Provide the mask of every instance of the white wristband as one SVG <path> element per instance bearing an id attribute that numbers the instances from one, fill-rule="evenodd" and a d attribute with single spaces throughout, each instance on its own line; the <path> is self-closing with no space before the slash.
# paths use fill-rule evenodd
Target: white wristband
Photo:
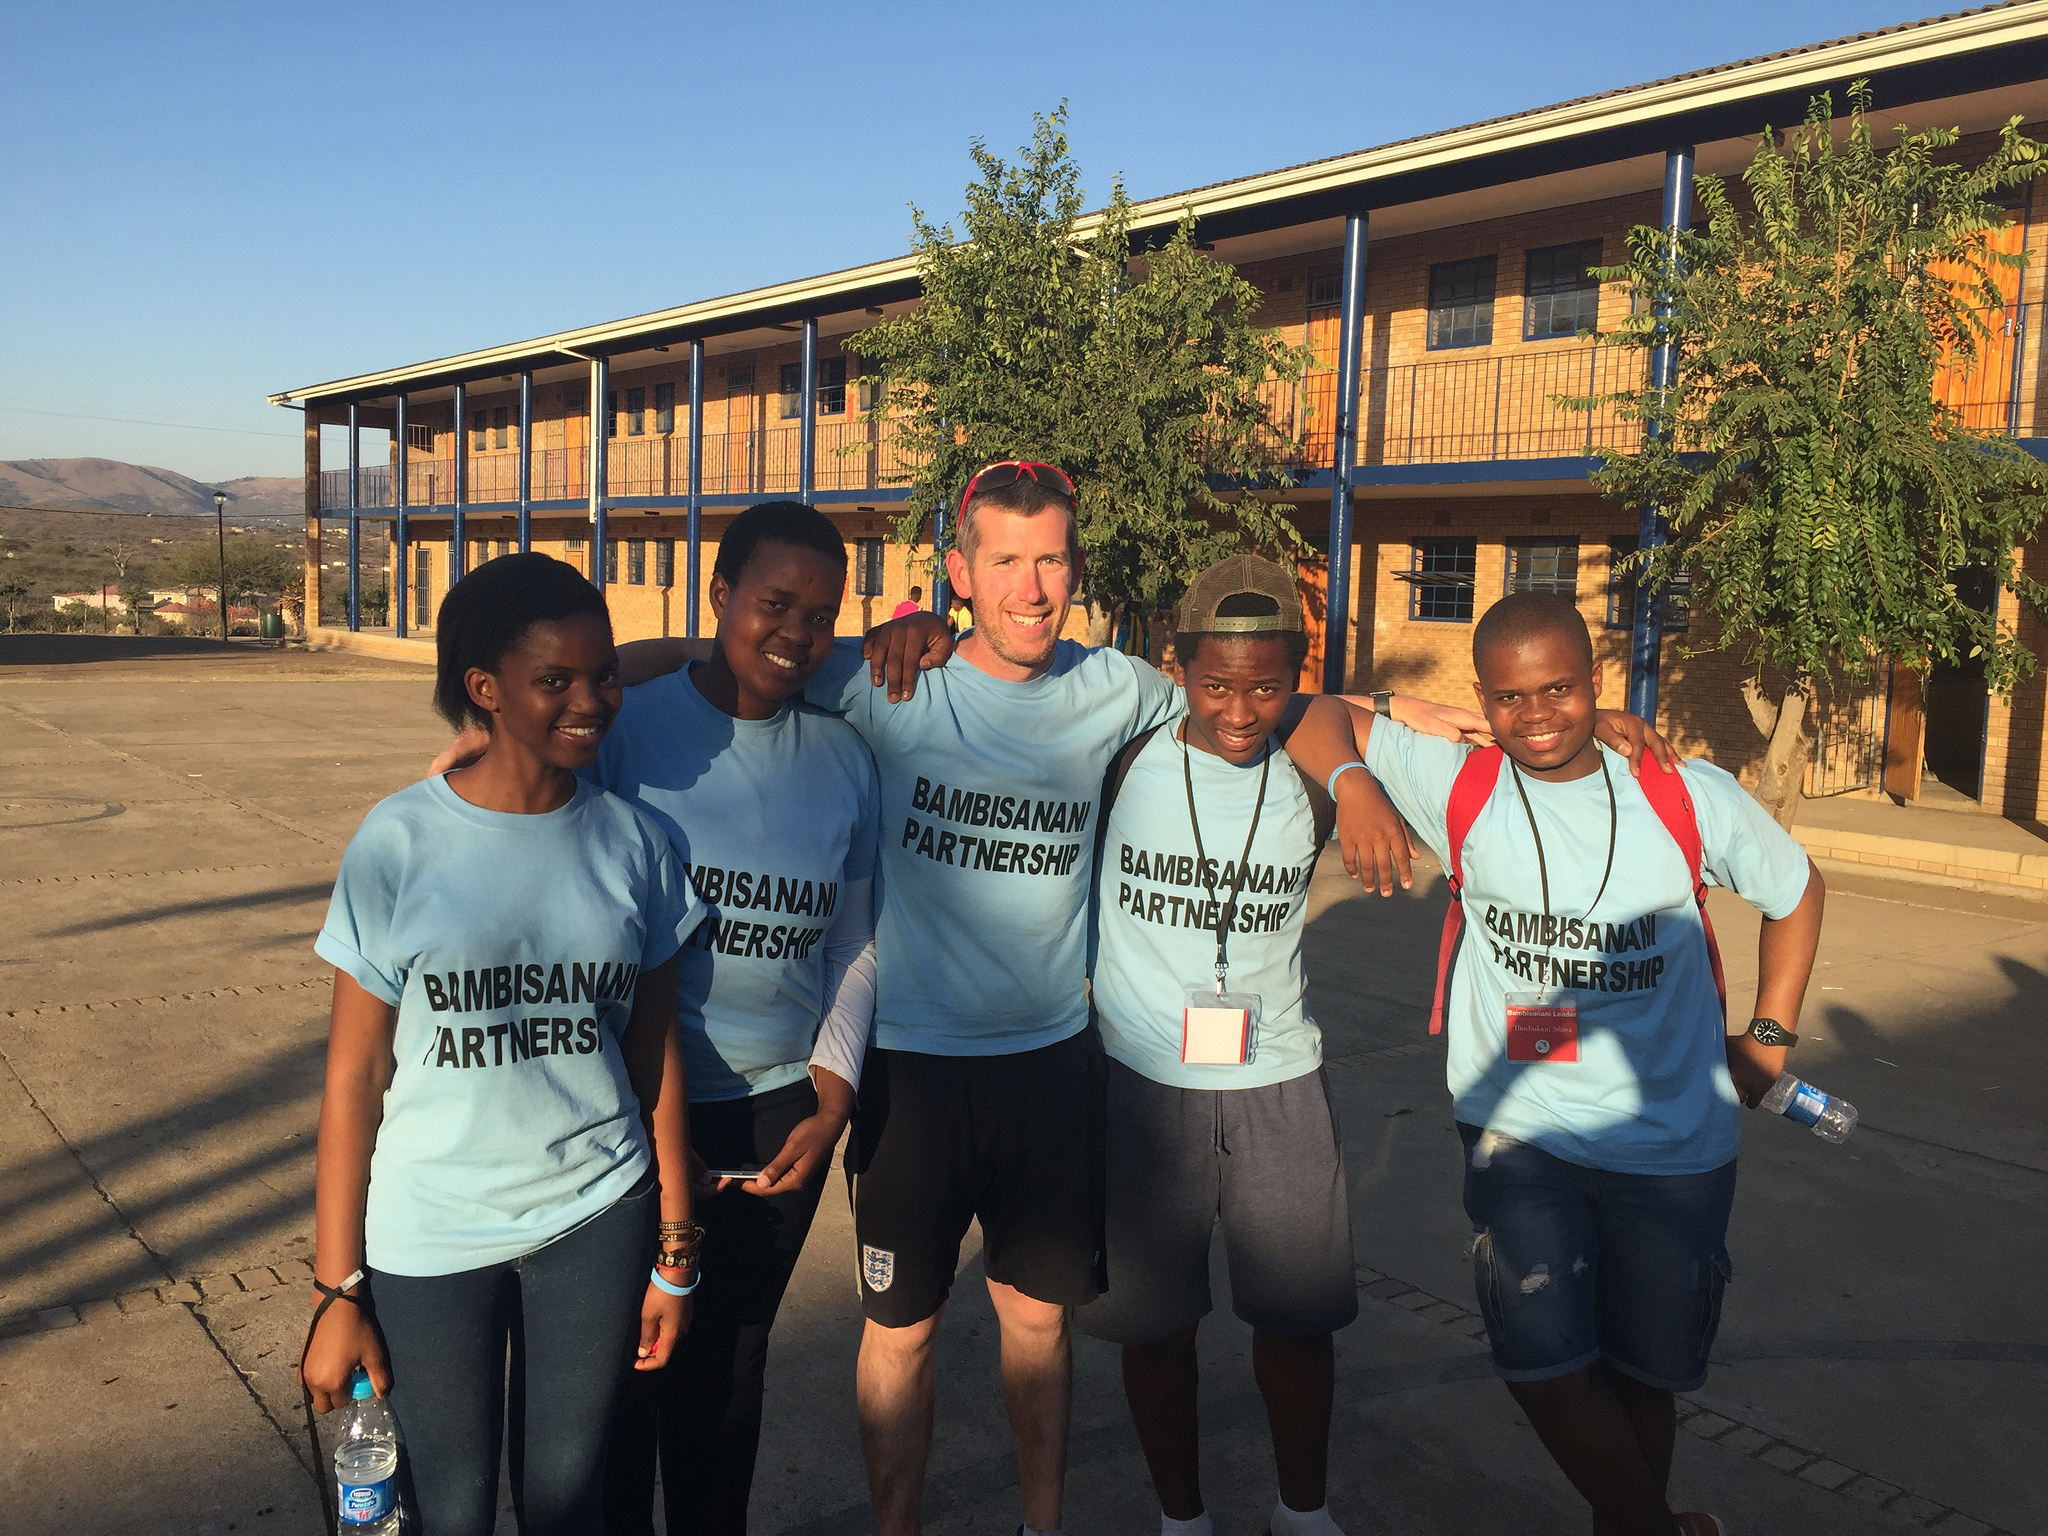
<path id="1" fill-rule="evenodd" d="M 1337 783 L 1342 774 L 1353 769 L 1365 770 L 1366 766 L 1362 761 L 1354 759 L 1339 766 L 1329 777 L 1326 787 L 1327 792 L 1333 800 Z"/>

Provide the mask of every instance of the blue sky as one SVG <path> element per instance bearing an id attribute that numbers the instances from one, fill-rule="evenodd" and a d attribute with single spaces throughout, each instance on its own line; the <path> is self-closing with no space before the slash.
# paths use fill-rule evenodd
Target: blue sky
<path id="1" fill-rule="evenodd" d="M 1093 201 L 1119 172 L 1135 197 L 1161 194 L 1933 13 L 1926 0 L 1739 0 L 1655 6 L 1615 1 L 1233 4 L 772 4 L 707 6 L 530 4 L 54 4 L 0 0 L 0 460 L 94 454 L 169 467 L 205 479 L 299 472 L 296 416 L 264 404 L 269 392 L 902 253 L 912 204 L 954 215 L 975 135 L 1004 153 L 1028 137 L 1032 113 L 1071 101 L 1071 139 Z"/>

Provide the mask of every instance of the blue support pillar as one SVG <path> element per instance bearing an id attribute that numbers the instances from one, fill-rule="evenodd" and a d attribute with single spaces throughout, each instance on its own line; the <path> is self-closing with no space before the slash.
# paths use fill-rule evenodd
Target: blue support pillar
<path id="1" fill-rule="evenodd" d="M 1627 710 L 1652 723 L 1656 722 L 1663 622 L 1661 595 L 1638 583 L 1634 608 Z M 1667 150 L 1660 225 L 1666 236 L 1664 259 L 1668 276 L 1677 277 L 1678 237 L 1690 224 L 1694 174 L 1694 149 L 1690 145 Z M 1651 355 L 1650 383 L 1659 392 L 1669 390 L 1675 382 L 1676 348 L 1661 338 Z M 1660 548 L 1665 541 L 1665 525 L 1659 507 L 1646 503 L 1640 513 L 1639 547 L 1645 551 Z M 1669 318 L 1672 298 L 1666 286 L 1653 299 L 1653 313 L 1660 322 Z"/>
<path id="2" fill-rule="evenodd" d="M 700 625 L 702 462 L 703 441 L 704 342 L 694 338 L 690 344 L 688 419 L 688 450 L 685 631 L 688 638 L 698 638 Z"/>
<path id="3" fill-rule="evenodd" d="M 352 633 L 360 630 L 360 405 L 352 399 L 348 407 L 348 446 L 347 627 Z M 229 595 L 224 589 L 221 594 L 223 626 L 226 630 Z"/>
<path id="4" fill-rule="evenodd" d="M 402 639 L 408 635 L 408 534 L 407 515 L 409 500 L 409 426 L 408 397 L 401 392 L 395 398 L 392 579 L 390 592 L 391 618 L 395 637 Z"/>
<path id="5" fill-rule="evenodd" d="M 593 544 L 590 580 L 602 590 L 606 583 L 607 531 L 605 496 L 608 488 L 608 437 L 612 420 L 608 404 L 609 376 L 608 358 L 600 356 L 591 361 L 590 461 L 588 502 Z"/>
<path id="6" fill-rule="evenodd" d="M 816 487 L 817 365 L 818 324 L 814 317 L 807 317 L 802 323 L 800 374 L 799 500 L 807 505 L 814 504 Z"/>
<path id="7" fill-rule="evenodd" d="M 936 558 L 932 589 L 932 611 L 942 619 L 946 617 L 950 604 L 950 588 L 942 552 L 947 529 L 948 513 L 946 506 L 942 503 L 935 511 L 933 521 L 933 539 Z"/>
<path id="8" fill-rule="evenodd" d="M 1357 458 L 1363 323 L 1363 307 L 1368 241 L 1368 213 L 1359 210 L 1346 216 L 1342 269 L 1339 352 L 1325 616 L 1323 692 L 1344 693 L 1348 680 L 1348 628 L 1351 603 L 1351 559 L 1353 478 Z"/>
<path id="9" fill-rule="evenodd" d="M 520 373 L 518 437 L 517 540 L 519 553 L 530 553 L 531 545 L 532 459 L 531 451 L 533 391 L 533 374 L 530 368 Z"/>
<path id="10" fill-rule="evenodd" d="M 453 457 L 452 468 L 452 513 L 447 585 L 451 587 L 465 575 L 467 552 L 466 545 L 465 508 L 468 498 L 468 433 L 466 384 L 457 381 L 452 390 Z"/>

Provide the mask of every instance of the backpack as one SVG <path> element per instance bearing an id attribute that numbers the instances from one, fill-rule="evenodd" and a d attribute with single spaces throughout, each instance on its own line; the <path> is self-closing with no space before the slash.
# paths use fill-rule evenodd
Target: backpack
<path id="1" fill-rule="evenodd" d="M 1429 1022 L 1430 1035 L 1442 1033 L 1451 969 L 1459 951 L 1464 925 L 1462 894 L 1464 874 L 1462 857 L 1465 840 L 1496 786 L 1505 754 L 1495 745 L 1469 753 L 1456 776 L 1447 808 L 1448 879 L 1452 900 L 1445 917 L 1438 959 L 1435 995 Z M 1637 781 L 1650 805 L 1686 859 L 1725 1026 L 1727 1005 L 1727 989 L 1718 945 L 1706 907 L 1706 887 L 1703 877 L 1703 848 L 1694 806 L 1681 773 L 1665 773 L 1653 764 Z"/>
<path id="2" fill-rule="evenodd" d="M 1099 800 L 1095 851 L 1098 869 L 1106 842 L 1110 811 L 1133 762 L 1161 727 L 1155 725 L 1133 738 L 1114 756 L 1107 770 Z M 1315 826 L 1314 850 L 1319 853 L 1334 831 L 1337 807 L 1325 786 L 1288 759 L 1300 778 L 1309 803 Z M 1288 705 L 1271 738 L 1283 747 L 1307 710 L 1310 695 L 1297 695 Z"/>

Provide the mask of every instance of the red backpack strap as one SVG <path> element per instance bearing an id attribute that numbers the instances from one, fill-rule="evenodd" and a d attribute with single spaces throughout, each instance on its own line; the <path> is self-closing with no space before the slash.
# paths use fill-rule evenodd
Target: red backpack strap
<path id="1" fill-rule="evenodd" d="M 1439 952 L 1435 993 L 1428 1032 L 1435 1036 L 1443 1031 L 1449 976 L 1463 930 L 1462 888 L 1464 884 L 1462 854 L 1466 837 L 1496 787 L 1504 755 L 1497 746 L 1469 752 L 1456 777 L 1448 803 L 1446 819 L 1448 862 L 1447 877 L 1452 900 L 1445 916 Z"/>
<path id="2" fill-rule="evenodd" d="M 1727 986 L 1717 941 L 1706 907 L 1707 888 L 1703 876 L 1703 845 L 1692 797 L 1681 772 L 1664 773 L 1654 762 L 1648 764 L 1638 781 L 1649 804 L 1685 857 L 1694 897 L 1701 918 L 1707 949 L 1725 1024 L 1727 1005 Z"/>

